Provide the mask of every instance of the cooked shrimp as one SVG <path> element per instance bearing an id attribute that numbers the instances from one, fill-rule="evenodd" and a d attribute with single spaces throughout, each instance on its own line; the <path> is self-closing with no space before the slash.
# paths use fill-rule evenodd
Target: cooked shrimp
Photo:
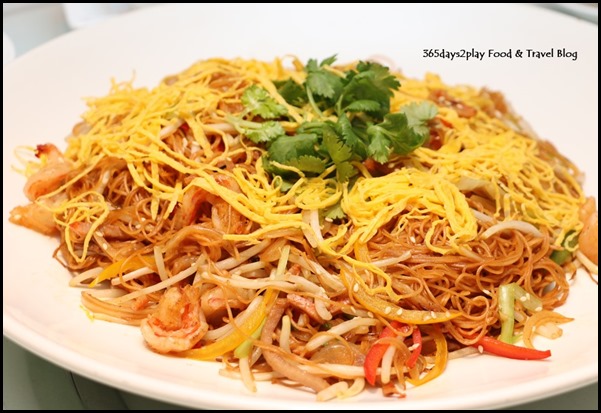
<path id="1" fill-rule="evenodd" d="M 579 247 L 583 254 L 598 266 L 598 213 L 596 209 L 594 198 L 589 197 L 585 203 L 581 208 L 580 213 L 580 218 L 584 224 L 584 226 L 579 236 Z"/>
<path id="2" fill-rule="evenodd" d="M 131 238 L 131 234 L 126 233 L 118 224 L 114 223 L 102 223 L 97 230 L 103 235 L 106 239 L 127 240 Z M 74 234 L 83 239 L 87 235 L 91 228 L 92 224 L 88 222 L 75 222 L 69 225 Z"/>
<path id="3" fill-rule="evenodd" d="M 45 207 L 35 203 L 32 203 L 24 206 L 18 206 L 11 210 L 10 214 L 9 221 L 13 223 L 36 231 L 46 235 L 52 235 L 58 232 L 58 229 L 53 218 L 53 213 Z"/>
<path id="4" fill-rule="evenodd" d="M 36 157 L 40 158 L 45 157 L 47 162 L 36 172 L 29 177 L 24 188 L 24 193 L 31 202 L 43 195 L 47 194 L 60 187 L 65 181 L 67 175 L 71 170 L 71 164 L 65 158 L 55 145 L 51 144 L 37 145 L 36 152 Z"/>
<path id="5" fill-rule="evenodd" d="M 154 350 L 160 353 L 178 352 L 191 349 L 204 335 L 208 330 L 208 325 L 200 306 L 200 289 L 189 285 L 183 288 L 179 287 L 171 287 L 163 295 L 155 312 L 141 322 L 141 330 L 146 343 Z"/>
<path id="6" fill-rule="evenodd" d="M 227 308 L 240 309 L 246 308 L 246 304 L 234 297 L 233 294 L 227 294 L 222 287 L 214 287 L 204 292 L 201 297 L 201 309 L 207 319 L 213 322 L 217 322 L 227 314 Z"/>
<path id="7" fill-rule="evenodd" d="M 243 216 L 228 203 L 218 196 L 199 188 L 200 189 L 187 191 L 183 198 L 180 210 L 176 219 L 179 227 L 190 225 L 198 221 L 199 217 L 203 216 L 210 216 L 214 228 L 225 233 L 247 233 L 249 230 L 250 221 Z M 215 175 L 214 179 L 220 185 L 235 192 L 240 193 L 241 189 L 234 179 L 226 175 Z"/>
<path id="8" fill-rule="evenodd" d="M 61 193 L 52 196 L 52 197 L 44 200 L 43 204 L 34 202 L 27 205 L 14 207 L 10 212 L 9 221 L 15 224 L 20 225 L 46 235 L 53 235 L 59 231 L 54 219 L 54 215 L 50 208 L 61 204 L 66 198 L 65 194 Z"/>

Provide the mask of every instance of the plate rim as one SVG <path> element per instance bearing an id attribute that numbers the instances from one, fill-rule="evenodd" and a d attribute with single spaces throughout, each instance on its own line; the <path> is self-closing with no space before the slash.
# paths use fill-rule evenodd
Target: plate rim
<path id="1" fill-rule="evenodd" d="M 23 347 L 28 348 L 22 341 L 23 337 L 28 335 L 22 331 L 21 334 L 14 333 L 20 329 L 15 324 L 15 322 L 18 326 L 23 327 L 19 322 L 5 311 L 5 306 L 3 302 L 3 334 Z M 584 385 L 598 381 L 598 367 L 594 366 L 590 371 L 587 370 L 586 380 L 574 387 L 567 389 L 560 387 L 554 390 L 565 392 L 575 388 L 581 387 Z M 55 362 L 52 358 L 52 354 L 47 354 L 49 350 L 41 348 L 35 353 L 50 361 Z M 89 377 L 85 371 L 79 371 L 82 366 L 72 366 L 71 370 L 90 378 L 94 380 L 94 377 Z M 73 33 L 69 33 L 54 40 L 59 43 L 63 37 L 74 35 Z M 31 53 L 35 53 L 36 48 L 23 56 L 27 56 Z M 177 404 L 181 404 L 181 401 L 174 400 L 173 402 Z M 514 405 L 512 404 L 506 404 L 498 407 Z M 527 400 L 521 400 L 520 403 L 529 401 Z M 135 388 L 131 390 L 140 393 Z M 19 57 L 15 63 L 23 58 Z M 67 360 L 59 360 L 62 362 L 69 361 Z M 544 396 L 536 398 L 536 399 L 545 397 Z M 167 398 L 163 398 L 162 400 L 167 400 Z M 42 49 L 45 45 L 40 46 Z M 126 18 L 129 16 L 121 16 Z M 5 231 L 3 235 L 7 235 Z M 34 338 L 38 339 L 41 337 L 36 337 Z M 403 408 L 408 405 L 406 403 Z"/>

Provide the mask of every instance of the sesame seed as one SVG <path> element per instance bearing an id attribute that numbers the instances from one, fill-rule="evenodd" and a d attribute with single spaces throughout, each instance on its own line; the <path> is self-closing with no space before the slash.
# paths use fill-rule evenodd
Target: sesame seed
<path id="1" fill-rule="evenodd" d="M 483 346 L 479 345 L 477 348 L 479 353 L 483 354 L 482 353 L 484 352 Z"/>
<path id="2" fill-rule="evenodd" d="M 354 292 L 358 292 L 359 290 L 359 286 L 358 284 L 354 284 L 353 289 Z"/>
<path id="3" fill-rule="evenodd" d="M 399 308 L 396 312 L 397 315 L 401 315 L 403 312 L 403 308 Z"/>
<path id="4" fill-rule="evenodd" d="M 537 312 L 542 311 L 542 307 L 540 306 L 539 306 L 535 308 L 536 313 Z"/>
<path id="5" fill-rule="evenodd" d="M 526 299 L 529 300 L 531 299 L 531 295 L 528 293 L 526 293 Z"/>
<path id="6" fill-rule="evenodd" d="M 525 302 L 527 300 L 526 297 L 527 296 L 522 296 L 518 299 L 522 302 Z"/>
<path id="7" fill-rule="evenodd" d="M 357 311 L 355 307 L 353 306 L 349 307 L 351 308 L 351 310 L 355 315 L 357 312 Z"/>
<path id="8" fill-rule="evenodd" d="M 102 246 L 102 248 L 106 250 L 107 248 L 108 250 L 108 245 L 107 243 L 103 243 Z"/>
<path id="9" fill-rule="evenodd" d="M 389 314 L 392 310 L 393 309 L 389 306 L 388 305 L 385 309 L 385 314 Z"/>
<path id="10" fill-rule="evenodd" d="M 447 318 L 451 316 L 451 313 L 447 310 L 445 313 L 445 315 Z"/>
<path id="11" fill-rule="evenodd" d="M 436 313 L 433 311 L 431 311 L 430 314 L 432 319 L 435 319 L 436 317 Z"/>
<path id="12" fill-rule="evenodd" d="M 482 290 L 484 294 L 491 295 L 491 294 L 490 290 L 486 289 L 484 289 Z"/>
<path id="13" fill-rule="evenodd" d="M 372 312 L 370 311 L 368 311 L 367 314 L 370 318 L 374 318 L 374 316 Z"/>
<path id="14" fill-rule="evenodd" d="M 410 239 L 412 243 L 416 243 L 416 238 L 414 236 L 410 236 Z"/>

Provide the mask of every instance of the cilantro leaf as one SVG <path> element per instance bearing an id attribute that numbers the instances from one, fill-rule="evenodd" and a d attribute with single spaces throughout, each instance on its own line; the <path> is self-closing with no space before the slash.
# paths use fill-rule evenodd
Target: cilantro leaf
<path id="1" fill-rule="evenodd" d="M 390 99 L 393 95 L 393 90 L 397 90 L 401 84 L 398 81 L 390 72 L 388 68 L 377 63 L 373 62 L 359 62 L 357 66 L 357 72 L 349 72 L 347 75 L 347 83 L 343 90 L 339 106 L 347 110 L 351 110 L 357 101 L 371 101 L 362 111 L 367 112 L 380 119 L 390 111 Z"/>
<path id="2" fill-rule="evenodd" d="M 437 115 L 438 111 L 437 107 L 430 102 L 424 102 L 426 101 L 418 103 L 412 103 L 400 109 L 407 117 L 408 127 L 413 128 L 416 133 L 423 134 L 429 133 L 426 123 Z"/>
<path id="3" fill-rule="evenodd" d="M 336 164 L 347 161 L 351 158 L 353 153 L 351 148 L 343 143 L 339 138 L 334 130 L 330 126 L 325 125 L 323 129 L 323 145 L 328 153 L 333 162 Z"/>
<path id="4" fill-rule="evenodd" d="M 352 163 L 348 161 L 344 161 L 336 164 L 336 177 L 339 182 L 347 182 L 351 178 L 356 175 L 357 175 L 358 171 Z"/>
<path id="5" fill-rule="evenodd" d="M 337 55 L 335 54 L 325 59 L 320 63 L 320 65 L 321 67 L 326 66 L 331 66 L 336 61 L 337 57 Z"/>
<path id="6" fill-rule="evenodd" d="M 272 163 L 274 162 L 297 168 L 304 172 L 318 174 L 324 171 L 327 166 L 327 161 L 319 156 L 315 148 L 318 136 L 314 134 L 298 134 L 300 135 L 286 136 L 279 137 L 270 144 L 267 155 L 264 159 L 265 167 L 267 171 L 284 177 L 294 175 L 291 171 L 283 169 Z"/>
<path id="7" fill-rule="evenodd" d="M 389 159 L 383 146 L 390 146 L 393 152 L 400 155 L 406 155 L 424 144 L 429 137 L 429 129 L 425 123 L 436 115 L 437 111 L 436 107 L 432 103 L 424 102 L 418 105 L 409 105 L 405 108 L 406 112 L 392 113 L 385 116 L 383 122 L 368 127 L 367 132 L 371 140 L 369 147 L 370 155 L 378 162 L 383 163 Z"/>
<path id="8" fill-rule="evenodd" d="M 305 88 L 291 79 L 284 81 L 277 81 L 273 83 L 277 88 L 278 92 L 288 103 L 295 106 L 300 107 L 304 106 L 308 100 Z"/>
<path id="9" fill-rule="evenodd" d="M 307 73 L 307 77 L 305 81 L 305 86 L 310 100 L 312 96 L 319 96 L 325 98 L 336 100 L 343 88 L 343 79 L 323 67 L 328 66 L 335 62 L 335 56 L 332 56 L 324 60 L 318 65 L 316 60 L 311 59 L 305 67 Z"/>
<path id="10" fill-rule="evenodd" d="M 308 175 L 318 175 L 335 165 L 335 179 L 352 185 L 359 176 L 359 170 L 354 166 L 354 161 L 362 161 L 370 157 L 381 164 L 387 162 L 392 154 L 405 155 L 422 145 L 429 137 L 428 121 L 438 114 L 436 106 L 428 102 L 406 105 L 397 113 L 390 113 L 390 101 L 400 84 L 397 78 L 385 66 L 372 62 L 359 62 L 355 68 L 348 70 L 342 75 L 328 67 L 336 62 L 336 54 L 321 61 L 309 59 L 305 67 L 306 77 L 302 85 L 290 78 L 283 81 L 273 81 L 278 93 L 288 104 L 313 112 L 306 115 L 308 121 L 301 123 L 292 134 L 288 135 L 281 122 L 276 120 L 288 114 L 286 107 L 278 103 L 268 91 L 256 85 L 247 88 L 241 98 L 245 110 L 240 117 L 227 117 L 236 129 L 257 144 L 264 144 L 267 150 L 263 157 L 265 170 L 281 182 L 281 189 L 287 191 L 298 177 L 288 166 Z M 343 218 L 344 214 L 339 204 L 326 210 L 324 215 L 331 219 Z M 263 121 L 245 118 L 249 115 L 261 117 Z"/>
<path id="11" fill-rule="evenodd" d="M 281 136 L 286 135 L 285 131 L 280 123 L 275 121 L 265 121 L 267 122 L 262 122 L 258 128 L 254 129 L 247 128 L 245 131 L 247 137 L 256 143 L 269 142 Z"/>
<path id="12" fill-rule="evenodd" d="M 344 218 L 346 215 L 343 210 L 339 202 L 334 205 L 326 209 L 323 212 L 324 217 L 329 220 L 338 220 Z"/>
<path id="13" fill-rule="evenodd" d="M 273 160 L 280 163 L 287 164 L 292 160 L 300 157 L 304 155 L 314 156 L 318 156 L 315 147 L 317 143 L 317 135 L 313 134 L 299 134 L 291 136 L 282 136 L 274 140 L 270 145 L 268 149 L 269 157 Z"/>
<path id="14" fill-rule="evenodd" d="M 247 113 L 251 113 L 264 119 L 275 119 L 287 114 L 287 109 L 282 105 L 278 104 L 272 96 L 264 89 L 256 85 L 250 85 L 244 92 L 241 98 L 241 100 L 245 107 Z"/>
<path id="15" fill-rule="evenodd" d="M 326 160 L 316 156 L 307 155 L 303 155 L 299 157 L 288 161 L 288 165 L 295 167 L 304 172 L 311 173 L 319 174 L 323 172 L 326 168 L 327 164 Z"/>
<path id="16" fill-rule="evenodd" d="M 370 136 L 370 142 L 368 146 L 368 153 L 371 158 L 378 162 L 382 164 L 388 161 L 391 150 L 391 141 L 385 128 L 377 126 L 371 126 L 367 129 Z"/>
<path id="17" fill-rule="evenodd" d="M 359 135 L 359 129 L 355 129 L 344 112 L 338 119 L 337 125 L 337 130 L 339 134 L 342 138 L 345 144 L 349 146 L 360 160 L 364 160 L 367 156 L 367 149 L 365 143 Z"/>
<path id="18" fill-rule="evenodd" d="M 343 110 L 350 112 L 378 112 L 382 107 L 380 103 L 374 100 L 369 100 L 363 99 L 365 100 L 358 100 L 354 101 L 346 106 Z"/>
<path id="19" fill-rule="evenodd" d="M 336 177 L 339 182 L 346 182 L 353 176 L 357 174 L 357 171 L 350 161 L 354 158 L 354 154 L 352 148 L 346 145 L 339 137 L 334 129 L 328 125 L 325 125 L 323 129 L 323 145 L 334 163 L 336 167 Z"/>

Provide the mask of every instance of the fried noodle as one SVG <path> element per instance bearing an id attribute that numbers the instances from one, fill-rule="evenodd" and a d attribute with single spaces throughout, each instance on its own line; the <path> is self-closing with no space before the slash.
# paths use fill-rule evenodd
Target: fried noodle
<path id="1" fill-rule="evenodd" d="M 426 382 L 442 372 L 449 354 L 477 344 L 483 336 L 498 336 L 503 322 L 498 288 L 513 283 L 538 300 L 548 322 L 567 320 L 553 315 L 570 294 L 566 268 L 580 263 L 578 256 L 590 240 L 582 238 L 593 212 L 581 216 L 586 199 L 581 188 L 582 173 L 549 143 L 535 137 L 497 92 L 465 86 L 449 86 L 433 73 L 418 81 L 394 72 L 401 85 L 389 102 L 393 113 L 412 103 L 431 102 L 439 112 L 428 124 L 430 139 L 410 154 L 393 156 L 385 165 L 368 160 L 354 163 L 360 174 L 353 182 L 339 182 L 329 169 L 314 177 L 303 173 L 288 189 L 264 168 L 265 147 L 249 140 L 230 120 L 245 110 L 240 97 L 251 84 L 261 86 L 289 115 L 281 123 L 288 134 L 317 117 L 308 104 L 299 108 L 283 99 L 274 82 L 290 79 L 301 85 L 306 75 L 301 62 L 293 57 L 271 62 L 216 59 L 201 61 L 180 73 L 166 78 L 154 89 L 134 88 L 132 82 L 114 83 L 108 96 L 90 99 L 82 121 L 74 127 L 64 154 L 50 143 L 33 149 L 38 159 L 27 164 L 29 205 L 14 208 L 10 221 L 43 233 L 61 236 L 55 257 L 76 276 L 84 306 L 97 318 L 140 326 L 146 343 L 154 351 L 223 362 L 222 375 L 240 379 L 252 391 L 256 380 L 268 380 L 291 386 L 306 386 L 314 391 L 318 400 L 353 396 L 369 385 L 365 379 L 374 346 L 387 348 L 375 371 L 384 394 L 405 397 L 405 386 Z M 537 313 L 515 302 L 515 333 L 527 335 L 529 347 L 538 322 L 528 322 Z M 345 217 L 327 220 L 322 211 L 339 204 Z M 568 251 L 569 259 L 561 265 L 551 258 L 556 251 Z M 596 273 L 597 254 L 586 258 L 588 270 Z M 328 69 L 334 74 L 355 67 L 355 63 Z M 422 337 L 419 347 L 412 337 L 416 328 Z M 110 296 L 100 294 L 108 288 L 118 292 Z M 395 333 L 380 339 L 387 328 Z M 418 347 L 415 361 L 407 362 Z"/>

